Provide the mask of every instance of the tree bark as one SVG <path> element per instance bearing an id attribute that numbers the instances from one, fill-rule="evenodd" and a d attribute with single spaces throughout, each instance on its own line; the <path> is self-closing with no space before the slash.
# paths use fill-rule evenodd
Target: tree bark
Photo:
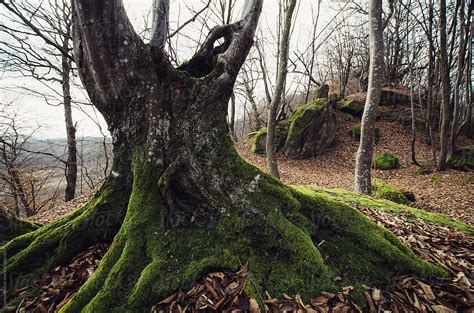
<path id="1" fill-rule="evenodd" d="M 451 110 L 450 101 L 450 77 L 448 60 L 446 26 L 446 0 L 440 0 L 439 36 L 440 42 L 440 65 L 441 87 L 441 109 L 442 113 L 441 117 L 440 142 L 440 154 L 437 169 L 440 171 L 446 170 L 447 166 L 447 160 L 449 148 L 449 134 Z"/>
<path id="2" fill-rule="evenodd" d="M 232 93 L 230 101 L 231 106 L 231 110 L 229 126 L 230 130 L 231 136 L 234 142 L 235 142 L 238 140 L 236 135 L 235 126 L 235 120 L 236 100 L 235 95 L 236 94 Z"/>
<path id="3" fill-rule="evenodd" d="M 369 85 L 367 93 L 367 98 L 361 124 L 361 135 L 360 142 L 356 157 L 355 180 L 355 191 L 364 194 L 371 194 L 371 169 L 373 154 L 373 150 L 375 135 L 375 121 L 377 114 L 381 91 L 381 81 L 383 73 L 383 45 L 382 22 L 382 3 L 377 0 L 370 0 L 369 21 L 370 60 L 369 79 Z"/>
<path id="4" fill-rule="evenodd" d="M 291 28 L 292 24 L 293 13 L 296 6 L 296 0 L 289 0 L 289 2 L 284 15 L 284 22 L 283 29 L 280 40 L 278 64 L 278 72 L 276 84 L 273 96 L 268 111 L 266 147 L 267 164 L 269 168 L 271 175 L 277 178 L 280 178 L 276 157 L 275 141 L 276 133 L 276 121 L 278 109 L 281 103 L 284 91 L 287 74 Z"/>

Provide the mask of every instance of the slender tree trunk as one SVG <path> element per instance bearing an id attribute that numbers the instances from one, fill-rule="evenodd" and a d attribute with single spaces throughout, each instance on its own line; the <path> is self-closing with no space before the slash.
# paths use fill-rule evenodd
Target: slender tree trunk
<path id="1" fill-rule="evenodd" d="M 413 64 L 410 64 L 410 80 L 411 84 L 410 89 L 410 98 L 411 120 L 411 159 L 413 164 L 420 165 L 416 158 L 416 119 L 415 108 L 413 90 Z M 412 61 L 413 62 L 414 58 Z"/>
<path id="2" fill-rule="evenodd" d="M 429 43 L 428 54 L 428 69 L 427 80 L 428 84 L 427 89 L 428 89 L 427 102 L 426 120 L 427 142 L 431 147 L 434 167 L 437 165 L 437 150 L 434 133 L 434 126 L 435 124 L 433 112 L 433 101 L 434 67 L 435 60 L 434 56 L 433 31 L 433 21 L 434 17 L 433 0 L 429 0 L 429 14 L 428 39 Z"/>
<path id="3" fill-rule="evenodd" d="M 467 105 L 466 126 L 465 124 L 466 136 L 470 136 L 474 135 L 473 127 L 474 125 L 473 121 L 472 100 L 473 87 L 472 86 L 472 62 L 469 60 L 472 60 L 472 48 L 473 50 L 472 41 L 472 32 L 469 37 L 468 47 L 468 64 L 466 68 L 466 79 L 467 81 L 465 87 Z"/>
<path id="4" fill-rule="evenodd" d="M 292 23 L 293 13 L 296 6 L 296 0 L 289 0 L 289 2 L 284 15 L 284 23 L 280 41 L 277 82 L 276 83 L 275 89 L 268 112 L 267 128 L 266 149 L 267 162 L 271 175 L 277 178 L 280 178 L 276 157 L 275 145 L 276 123 L 277 113 L 282 100 L 282 96 L 284 93 L 285 84 L 287 73 L 288 60 L 289 54 L 290 36 Z"/>
<path id="5" fill-rule="evenodd" d="M 66 55 L 62 55 L 62 82 L 63 102 L 67 139 L 68 150 L 65 173 L 66 171 L 66 178 L 65 201 L 71 201 L 75 196 L 77 180 L 77 170 L 78 172 L 77 159 L 76 130 L 72 116 L 72 109 L 70 89 L 71 62 Z M 69 51 L 70 31 L 68 29 L 68 33 L 64 35 L 63 44 L 63 50 Z"/>
<path id="6" fill-rule="evenodd" d="M 355 192 L 366 194 L 371 194 L 371 169 L 373 154 L 375 131 L 375 122 L 377 114 L 381 91 L 381 82 L 383 75 L 383 45 L 382 22 L 382 3 L 378 0 L 370 0 L 369 21 L 370 60 L 369 79 L 369 83 L 366 102 L 361 124 L 361 133 L 360 144 L 357 153 L 355 171 Z"/>
<path id="7" fill-rule="evenodd" d="M 459 42 L 457 64 L 457 68 L 456 79 L 454 87 L 454 106 L 453 117 L 451 127 L 451 149 L 454 153 L 457 149 L 456 145 L 457 139 L 460 109 L 460 90 L 463 77 L 464 68 L 465 52 L 465 43 L 464 32 L 465 28 L 464 21 L 465 0 L 460 0 L 461 2 L 459 13 Z"/>
<path id="8" fill-rule="evenodd" d="M 439 25 L 440 47 L 440 65 L 441 87 L 441 110 L 440 145 L 440 154 L 437 169 L 441 171 L 446 170 L 447 166 L 447 160 L 449 148 L 449 135 L 451 111 L 450 102 L 450 78 L 447 49 L 446 20 L 446 0 L 440 0 L 440 16 Z"/>

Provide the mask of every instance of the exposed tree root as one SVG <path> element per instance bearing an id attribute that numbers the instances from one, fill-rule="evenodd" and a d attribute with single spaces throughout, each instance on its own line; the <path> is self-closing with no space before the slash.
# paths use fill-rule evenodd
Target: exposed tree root
<path id="1" fill-rule="evenodd" d="M 156 169 L 143 157 L 134 159 L 134 181 L 126 215 L 112 244 L 96 272 L 61 311 L 66 312 L 107 312 L 148 311 L 156 299 L 164 298 L 178 288 L 190 288 L 195 281 L 210 271 L 218 269 L 236 269 L 244 262 L 248 262 L 254 284 L 246 284 L 246 293 L 257 298 L 257 293 L 266 290 L 277 297 L 286 292 L 292 294 L 301 293 L 304 300 L 322 291 L 334 291 L 338 288 L 331 278 L 341 272 L 349 273 L 341 283 L 362 284 L 387 284 L 395 274 L 416 273 L 426 276 L 442 276 L 446 273 L 437 266 L 420 260 L 392 234 L 378 226 L 356 210 L 344 204 L 323 199 L 304 189 L 298 190 L 285 186 L 239 158 L 225 161 L 228 166 L 215 169 L 222 176 L 222 168 L 239 175 L 224 175 L 226 181 L 217 181 L 217 185 L 228 183 L 229 188 L 223 192 L 215 185 L 196 186 L 197 177 L 190 166 L 181 166 L 179 162 L 164 172 Z M 26 249 L 14 254 L 10 254 L 7 271 L 21 267 L 22 273 L 33 268 L 26 260 L 47 253 L 51 257 L 38 259 L 34 266 L 42 265 L 41 270 L 71 258 L 81 245 L 90 244 L 99 228 L 87 222 L 96 220 L 97 208 L 104 207 L 108 195 L 106 187 L 90 204 L 66 219 L 31 234 L 34 238 Z M 6 248 L 18 246 L 21 237 L 8 244 Z M 215 173 L 209 172 L 211 182 Z M 173 201 L 174 207 L 169 206 L 169 201 Z"/>
<path id="2" fill-rule="evenodd" d="M 0 202 L 0 245 L 4 242 L 16 237 L 35 230 L 41 226 L 40 224 L 34 223 L 18 218 L 13 214 L 8 211 L 6 207 L 5 207 Z"/>
<path id="3" fill-rule="evenodd" d="M 92 244 L 103 242 L 110 242 L 122 223 L 128 197 L 125 190 L 121 187 L 118 192 L 113 189 L 116 183 L 112 177 L 103 187 L 86 205 L 63 218 L 12 240 L 0 248 L 0 253 L 7 260 L 0 272 L 1 276 L 5 278 L 8 287 L 20 287 L 29 283 L 54 267 L 67 261 Z"/>

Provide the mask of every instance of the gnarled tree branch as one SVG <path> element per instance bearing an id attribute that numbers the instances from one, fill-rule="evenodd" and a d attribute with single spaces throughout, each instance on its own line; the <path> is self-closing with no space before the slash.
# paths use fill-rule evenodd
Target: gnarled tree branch
<path id="1" fill-rule="evenodd" d="M 212 29 L 201 47 L 191 60 L 178 69 L 189 73 L 195 77 L 202 77 L 211 73 L 215 68 L 218 62 L 223 64 L 218 75 L 227 81 L 233 83 L 253 44 L 253 40 L 261 11 L 262 10 L 263 0 L 247 0 L 245 4 L 241 20 L 235 23 L 222 26 L 218 26 Z M 224 39 L 223 43 L 216 44 L 220 39 Z"/>
<path id="2" fill-rule="evenodd" d="M 106 119 L 116 113 L 115 105 L 125 102 L 128 92 L 132 87 L 130 83 L 137 80 L 139 73 L 144 70 L 143 62 L 147 59 L 144 55 L 145 45 L 135 32 L 127 16 L 122 0 L 73 0 L 74 46 L 74 53 L 79 73 L 92 101 Z"/>

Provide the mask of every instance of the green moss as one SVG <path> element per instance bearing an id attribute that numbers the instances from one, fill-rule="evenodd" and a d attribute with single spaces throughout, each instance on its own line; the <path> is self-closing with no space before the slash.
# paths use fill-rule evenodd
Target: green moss
<path id="1" fill-rule="evenodd" d="M 430 263 L 422 261 L 415 256 L 412 251 L 400 242 L 393 234 L 378 226 L 359 211 L 341 202 L 336 202 L 326 197 L 321 197 L 315 188 L 304 186 L 299 186 L 294 188 L 299 192 L 296 196 L 302 203 L 303 210 L 308 214 L 312 214 L 315 221 L 313 233 L 313 241 L 322 243 L 318 247 L 328 260 L 328 265 L 334 273 L 342 276 L 346 280 L 341 284 L 360 282 L 360 277 L 364 277 L 367 282 L 374 284 L 388 283 L 395 273 L 410 272 L 417 272 L 423 275 L 442 275 L 446 274 L 441 268 Z"/>
<path id="2" fill-rule="evenodd" d="M 464 147 L 451 154 L 449 158 L 448 159 L 448 165 L 449 167 L 457 170 L 466 171 L 474 171 L 474 147 Z"/>
<path id="3" fill-rule="evenodd" d="M 295 158 L 302 158 L 313 157 L 323 152 L 334 140 L 336 129 L 336 117 L 334 112 L 328 104 L 328 99 L 318 98 L 307 104 L 297 108 L 288 118 L 289 124 L 288 134 L 284 146 L 284 150 L 287 156 Z"/>
<path id="4" fill-rule="evenodd" d="M 4 219 L 0 218 L 0 246 L 5 242 L 10 240 L 23 234 L 31 232 L 41 227 L 41 224 L 31 222 L 27 220 L 21 218 L 17 218 L 12 215 L 8 214 Z"/>
<path id="5" fill-rule="evenodd" d="M 431 173 L 431 171 L 428 167 L 424 166 L 422 166 L 416 169 L 418 170 L 415 171 L 415 175 L 426 175 Z"/>
<path id="6" fill-rule="evenodd" d="M 373 194 L 375 198 L 390 200 L 391 201 L 400 204 L 408 204 L 409 202 L 403 191 L 392 186 L 379 180 L 377 180 L 373 185 Z"/>
<path id="7" fill-rule="evenodd" d="M 296 120 L 300 120 L 299 121 L 302 125 L 306 125 L 310 122 L 313 115 L 307 113 L 316 112 L 317 112 L 323 108 L 327 105 L 327 99 L 321 98 L 316 98 L 311 102 L 295 109 L 295 110 L 288 118 L 288 119 L 290 123 Z"/>
<path id="8" fill-rule="evenodd" d="M 330 89 L 329 85 L 325 84 L 321 84 L 316 90 L 316 94 L 315 97 L 316 99 L 320 98 L 321 99 L 327 99 L 329 95 L 329 91 Z"/>
<path id="9" fill-rule="evenodd" d="M 258 154 L 266 154 L 266 147 L 267 129 L 268 128 L 264 127 L 257 131 L 253 137 L 253 140 L 251 148 L 252 152 Z M 281 127 L 277 126 L 275 129 L 275 137 L 276 149 L 277 151 L 282 148 L 286 138 L 286 131 Z"/>
<path id="10" fill-rule="evenodd" d="M 182 216 L 189 213 L 186 206 L 169 205 L 170 189 L 176 179 L 189 174 L 186 165 L 177 161 L 166 169 L 147 161 L 146 149 L 138 149 L 133 159 L 133 188 L 129 198 L 127 212 L 110 248 L 93 277 L 86 282 L 61 312 L 146 312 L 154 304 L 179 288 L 188 289 L 208 272 L 221 269 L 235 270 L 243 263 L 248 262 L 253 283 L 253 293 L 269 292 L 272 296 L 281 297 L 283 293 L 293 294 L 300 293 L 305 301 L 322 291 L 336 292 L 339 286 L 350 284 L 359 286 L 363 283 L 377 285 L 388 284 L 393 276 L 405 273 L 415 273 L 422 276 L 442 276 L 446 274 L 441 268 L 418 258 L 391 233 L 377 225 L 357 210 L 343 203 L 327 197 L 311 187 L 288 187 L 241 158 L 228 137 L 214 152 L 221 157 L 212 164 L 217 172 L 208 174 L 223 177 L 222 185 L 216 188 L 203 188 L 207 193 L 195 194 L 191 183 L 179 196 L 181 201 L 189 200 L 194 216 L 199 216 L 201 203 L 205 204 L 200 221 L 184 224 L 170 216 Z M 42 239 L 49 238 L 46 244 L 36 242 L 33 246 L 53 250 L 49 236 L 57 236 L 78 230 L 76 223 L 84 223 L 108 197 L 107 189 L 101 195 L 70 219 L 47 231 Z M 80 242 L 87 233 L 78 232 L 76 236 L 63 237 Z M 68 242 L 58 242 L 62 249 L 78 250 Z M 344 281 L 336 284 L 331 280 L 334 275 L 341 275 Z M 32 252 L 46 252 L 41 249 Z"/>
<path id="11" fill-rule="evenodd" d="M 470 184 L 474 183 L 474 175 L 468 175 L 464 177 L 464 181 L 466 184 Z"/>
<path id="12" fill-rule="evenodd" d="M 444 214 L 434 212 L 430 212 L 400 204 L 395 203 L 391 201 L 383 199 L 377 199 L 370 196 L 358 194 L 354 192 L 341 189 L 332 189 L 316 186 L 311 186 L 312 191 L 316 193 L 320 196 L 327 199 L 345 202 L 346 203 L 356 203 L 360 206 L 395 214 L 402 212 L 408 212 L 425 221 L 431 223 L 445 226 L 449 226 L 459 230 L 465 231 L 474 232 L 474 227 L 468 225 L 456 219 L 450 217 Z"/>
<path id="13" fill-rule="evenodd" d="M 244 188 L 238 198 L 231 201 L 224 196 L 212 195 L 212 206 L 219 209 L 219 219 L 208 220 L 204 225 L 167 225 L 164 218 L 171 212 L 164 204 L 161 189 L 174 172 L 157 174 L 145 161 L 138 159 L 134 168 L 134 186 L 126 218 L 111 249 L 100 266 L 97 274 L 84 285 L 73 299 L 62 311 L 109 312 L 147 311 L 150 306 L 179 288 L 188 289 L 208 272 L 220 269 L 236 270 L 242 263 L 248 262 L 253 285 L 245 288 L 255 294 L 267 291 L 273 296 L 280 297 L 284 293 L 293 294 L 300 293 L 305 301 L 321 291 L 337 292 L 338 288 L 330 279 L 336 274 L 345 276 L 341 284 L 388 283 L 394 274 L 413 272 L 426 276 L 435 275 L 445 275 L 444 271 L 415 257 L 411 251 L 387 231 L 378 226 L 356 210 L 344 204 L 324 198 L 310 188 L 291 188 L 272 178 L 239 157 L 234 148 L 227 152 L 238 159 L 223 158 L 217 166 L 230 173 L 230 184 L 239 182 Z M 157 183 L 156 177 L 165 177 Z"/>
<path id="14" fill-rule="evenodd" d="M 357 123 L 351 130 L 350 133 L 351 137 L 357 140 L 360 140 L 361 132 L 361 123 Z M 375 133 L 375 143 L 376 145 L 379 141 L 381 136 L 380 135 L 380 131 L 378 127 L 375 127 L 374 131 Z"/>
<path id="15" fill-rule="evenodd" d="M 374 169 L 385 170 L 390 170 L 398 168 L 400 166 L 399 159 L 399 158 L 390 153 L 386 152 L 382 154 L 375 157 L 373 165 L 374 164 Z"/>
<path id="16" fill-rule="evenodd" d="M 255 137 L 257 135 L 258 131 L 253 131 L 255 132 L 249 132 L 246 136 L 247 139 L 251 139 Z"/>
<path id="17" fill-rule="evenodd" d="M 340 99 L 340 97 L 338 93 L 329 93 L 328 98 L 328 102 L 332 105 L 333 105 L 337 104 Z"/>
<path id="18" fill-rule="evenodd" d="M 442 179 L 442 177 L 438 175 L 433 175 L 431 178 L 432 182 L 440 182 Z"/>

